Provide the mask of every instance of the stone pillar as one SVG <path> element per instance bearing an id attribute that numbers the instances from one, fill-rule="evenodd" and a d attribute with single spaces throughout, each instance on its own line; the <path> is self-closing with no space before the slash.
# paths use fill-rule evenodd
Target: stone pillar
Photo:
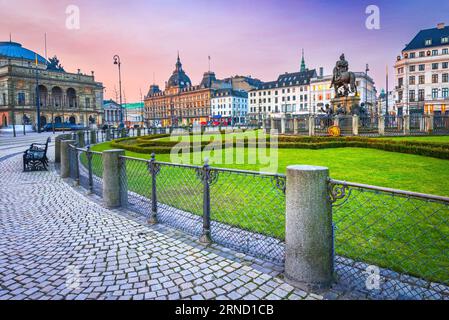
<path id="1" fill-rule="evenodd" d="M 339 124 L 339 116 L 338 115 L 334 117 L 334 126 L 337 126 L 338 128 Z"/>
<path id="2" fill-rule="evenodd" d="M 119 156 L 124 156 L 126 151 L 117 149 L 115 150 L 107 150 L 102 153 L 103 161 L 103 202 L 105 207 L 110 208 L 115 208 L 120 207 L 122 203 L 121 192 L 121 181 L 120 177 L 121 173 L 121 161 Z"/>
<path id="3" fill-rule="evenodd" d="M 409 115 L 405 115 L 403 116 L 404 126 L 404 135 L 410 135 L 410 117 Z"/>
<path id="4" fill-rule="evenodd" d="M 309 136 L 314 136 L 315 134 L 315 117 L 314 115 L 310 115 L 308 119 L 308 126 L 309 132 Z"/>
<path id="5" fill-rule="evenodd" d="M 77 134 L 77 140 L 76 138 L 77 145 L 79 148 L 83 148 L 85 145 L 85 132 L 83 131 L 78 131 Z"/>
<path id="6" fill-rule="evenodd" d="M 271 117 L 270 120 L 270 131 L 273 131 L 275 128 L 275 122 L 273 117 Z"/>
<path id="7" fill-rule="evenodd" d="M 137 136 L 140 137 L 141 135 L 141 128 L 139 128 L 141 127 L 137 128 Z"/>
<path id="8" fill-rule="evenodd" d="M 429 114 L 426 118 L 427 123 L 426 124 L 427 133 L 431 134 L 433 132 L 434 128 L 434 116 L 433 114 Z"/>
<path id="9" fill-rule="evenodd" d="M 308 289 L 322 289 L 330 287 L 333 280 L 333 233 L 331 205 L 328 194 L 328 182 L 329 172 L 328 168 L 312 166 L 288 166 L 287 171 L 286 200 L 286 245 L 285 276 L 287 281 L 293 285 Z"/>
<path id="10" fill-rule="evenodd" d="M 77 142 L 74 140 L 63 140 L 61 141 L 60 150 L 60 157 L 61 161 L 60 172 L 62 178 L 68 178 L 70 175 L 70 149 L 69 144 L 73 145 Z"/>
<path id="11" fill-rule="evenodd" d="M 90 130 L 90 144 L 93 145 L 97 143 L 97 139 L 96 132 L 95 130 Z"/>
<path id="12" fill-rule="evenodd" d="M 285 134 L 286 132 L 286 118 L 285 114 L 282 114 L 281 117 L 281 134 Z"/>
<path id="13" fill-rule="evenodd" d="M 353 135 L 356 136 L 360 135 L 359 134 L 359 116 L 357 115 L 353 115 L 352 122 Z"/>
<path id="14" fill-rule="evenodd" d="M 298 118 L 294 118 L 293 121 L 293 131 L 295 135 L 298 135 L 299 133 L 299 120 Z"/>
<path id="15" fill-rule="evenodd" d="M 384 134 L 385 136 L 385 116 L 381 116 L 381 114 L 378 118 L 378 131 L 379 135 L 383 136 Z"/>
<path id="16" fill-rule="evenodd" d="M 61 161 L 61 141 L 65 139 L 70 139 L 70 135 L 62 134 L 64 135 L 59 135 L 59 136 L 55 138 L 55 163 L 60 163 Z"/>

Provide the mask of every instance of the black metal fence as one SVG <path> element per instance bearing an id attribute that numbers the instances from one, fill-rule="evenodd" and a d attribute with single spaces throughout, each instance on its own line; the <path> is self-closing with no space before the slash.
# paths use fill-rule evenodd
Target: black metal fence
<path id="1" fill-rule="evenodd" d="M 395 299 L 449 299 L 449 198 L 434 196 L 331 180 L 330 185 L 335 202 L 333 206 L 333 219 L 335 226 L 335 269 L 340 281 L 378 298 Z"/>
<path id="2" fill-rule="evenodd" d="M 329 196 L 333 204 L 335 267 L 338 282 L 375 298 L 388 299 L 449 299 L 449 198 L 435 196 L 345 182 L 329 180 Z M 285 252 L 285 191 L 286 179 L 285 175 L 215 168 L 210 167 L 207 163 L 203 166 L 194 166 L 159 162 L 153 154 L 150 160 L 122 156 L 122 193 L 127 194 L 122 199 L 122 205 L 145 216 L 150 223 L 163 223 L 200 238 L 203 242 L 211 241 L 261 259 L 283 265 Z M 87 189 L 102 196 L 102 155 L 87 148 L 77 148 L 73 146 L 70 151 L 70 177 Z"/>

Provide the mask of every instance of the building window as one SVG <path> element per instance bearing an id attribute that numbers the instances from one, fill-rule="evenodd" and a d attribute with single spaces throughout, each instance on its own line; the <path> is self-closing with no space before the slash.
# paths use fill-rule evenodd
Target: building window
<path id="1" fill-rule="evenodd" d="M 432 44 L 432 39 L 429 39 L 425 40 L 425 46 L 431 46 Z"/>
<path id="2" fill-rule="evenodd" d="M 410 76 L 409 79 L 409 84 L 411 85 L 415 85 L 415 76 Z"/>
<path id="3" fill-rule="evenodd" d="M 432 83 L 438 83 L 438 74 L 433 74 L 432 77 Z"/>
<path id="4" fill-rule="evenodd" d="M 441 42 L 443 44 L 449 43 L 449 37 L 442 37 Z"/>
<path id="5" fill-rule="evenodd" d="M 415 102 L 415 90 L 410 90 L 409 93 L 409 101 L 411 102 Z"/>
<path id="6" fill-rule="evenodd" d="M 432 63 L 432 68 L 433 70 L 437 70 L 438 69 L 438 65 L 440 64 L 436 63 Z"/>
<path id="7" fill-rule="evenodd" d="M 425 84 L 425 76 L 424 75 L 420 75 L 419 78 L 419 84 Z"/>
<path id="8" fill-rule="evenodd" d="M 398 100 L 401 101 L 403 100 L 403 92 L 401 91 L 399 92 L 398 93 Z"/>
<path id="9" fill-rule="evenodd" d="M 425 71 L 425 64 L 421 64 L 420 66 L 419 64 L 419 71 Z"/>
<path id="10" fill-rule="evenodd" d="M 442 91 L 442 97 L 444 98 L 448 98 L 449 96 L 449 88 L 443 88 Z"/>
<path id="11" fill-rule="evenodd" d="M 425 91 L 424 89 L 419 89 L 418 92 L 418 100 L 420 101 L 424 101 Z"/>
<path id="12" fill-rule="evenodd" d="M 411 65 L 409 69 L 410 71 L 411 72 L 415 72 L 415 66 L 413 65 L 412 66 Z"/>
<path id="13" fill-rule="evenodd" d="M 90 98 L 86 97 L 85 100 L 85 107 L 86 109 L 90 109 Z"/>
<path id="14" fill-rule="evenodd" d="M 439 89 L 435 88 L 433 89 L 432 90 L 432 99 L 437 99 L 438 97 L 438 90 Z"/>
<path id="15" fill-rule="evenodd" d="M 411 53 L 410 54 L 410 58 L 415 58 L 415 53 L 413 52 Z"/>
<path id="16" fill-rule="evenodd" d="M 448 73 L 444 73 L 443 75 L 442 73 L 442 81 L 443 83 L 447 83 L 448 81 L 448 76 L 449 74 Z"/>
<path id="17" fill-rule="evenodd" d="M 442 54 L 445 55 L 449 53 L 449 49 L 445 48 L 446 49 L 442 49 Z"/>
<path id="18" fill-rule="evenodd" d="M 448 62 L 443 62 L 442 64 L 442 68 L 445 69 L 449 68 L 448 67 Z"/>
<path id="19" fill-rule="evenodd" d="M 437 56 L 438 54 L 438 50 L 432 50 L 432 56 Z"/>
<path id="20" fill-rule="evenodd" d="M 403 86 L 403 78 L 398 78 L 398 86 L 401 87 Z"/>
<path id="21" fill-rule="evenodd" d="M 419 57 L 425 57 L 425 51 L 420 51 L 419 53 Z"/>
<path id="22" fill-rule="evenodd" d="M 21 92 L 19 92 L 18 95 L 18 105 L 22 106 L 25 105 L 25 93 Z"/>

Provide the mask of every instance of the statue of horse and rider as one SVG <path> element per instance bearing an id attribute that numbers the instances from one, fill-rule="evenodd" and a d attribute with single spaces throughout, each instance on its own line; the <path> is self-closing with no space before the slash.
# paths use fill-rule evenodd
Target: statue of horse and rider
<path id="1" fill-rule="evenodd" d="M 333 71 L 333 76 L 332 80 L 331 87 L 333 87 L 335 91 L 336 97 L 347 97 L 351 93 L 357 93 L 356 77 L 354 73 L 349 71 L 349 67 L 348 63 L 345 59 L 345 54 L 341 54 L 339 62 L 338 60 Z"/>

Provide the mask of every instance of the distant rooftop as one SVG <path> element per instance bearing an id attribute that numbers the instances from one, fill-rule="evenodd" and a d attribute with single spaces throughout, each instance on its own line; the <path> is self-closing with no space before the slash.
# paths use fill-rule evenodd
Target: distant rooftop
<path id="1" fill-rule="evenodd" d="M 441 23 L 435 28 L 428 29 L 424 30 L 421 30 L 405 48 L 403 51 L 407 51 L 412 50 L 429 48 L 436 47 L 444 45 L 449 45 L 449 41 L 444 39 L 449 38 L 449 26 L 445 26 Z"/>

